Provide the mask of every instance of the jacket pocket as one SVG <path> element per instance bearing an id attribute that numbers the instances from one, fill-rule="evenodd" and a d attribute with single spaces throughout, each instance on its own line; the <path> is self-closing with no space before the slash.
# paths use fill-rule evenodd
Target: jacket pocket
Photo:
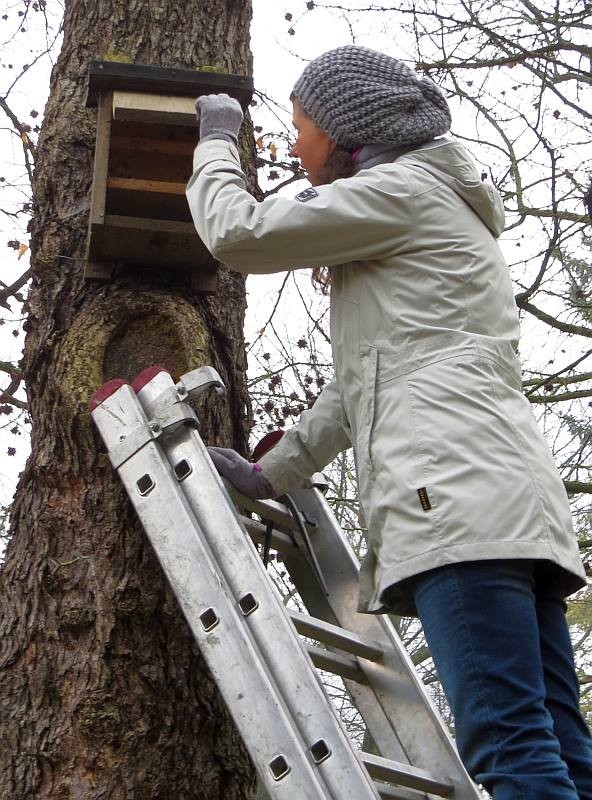
<path id="1" fill-rule="evenodd" d="M 374 470 L 372 455 L 372 437 L 375 419 L 377 382 L 378 364 L 378 351 L 376 347 L 369 346 L 361 351 L 360 356 L 362 372 L 362 394 L 360 406 L 360 416 L 358 428 L 358 457 L 361 463 L 360 465 L 370 473 Z"/>

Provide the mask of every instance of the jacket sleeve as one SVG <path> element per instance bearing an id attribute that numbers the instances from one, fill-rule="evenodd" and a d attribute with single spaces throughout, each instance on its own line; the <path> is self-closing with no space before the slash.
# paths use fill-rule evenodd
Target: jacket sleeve
<path id="1" fill-rule="evenodd" d="M 338 453 L 352 445 L 348 432 L 342 422 L 342 411 L 338 388 L 334 379 L 322 391 L 312 408 L 302 414 L 297 424 L 287 431 L 275 447 L 259 460 L 264 475 L 270 482 L 277 496 L 298 487 L 304 479 L 321 470 L 336 457 Z"/>
<path id="2" fill-rule="evenodd" d="M 403 174 L 385 190 L 381 176 L 366 170 L 366 176 L 339 180 L 311 191 L 306 201 L 276 196 L 258 202 L 247 192 L 236 146 L 221 140 L 210 140 L 197 145 L 194 157 L 194 171 L 187 188 L 187 197 L 197 232 L 215 259 L 242 273 L 268 273 L 299 268 L 338 265 L 353 261 L 379 259 L 405 247 L 410 238 L 412 212 Z"/>

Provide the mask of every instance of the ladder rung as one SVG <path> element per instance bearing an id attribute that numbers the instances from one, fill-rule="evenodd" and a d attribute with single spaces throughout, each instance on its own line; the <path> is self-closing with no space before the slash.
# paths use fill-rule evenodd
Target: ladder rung
<path id="1" fill-rule="evenodd" d="M 292 516 L 283 504 L 272 500 L 255 500 L 239 494 L 230 486 L 231 495 L 232 494 L 238 507 L 245 510 L 254 512 L 260 516 L 265 520 L 269 520 L 282 528 L 290 530 L 296 530 L 296 525 Z M 315 524 L 308 524 L 307 526 L 309 533 L 314 533 L 315 529 Z"/>
<path id="2" fill-rule="evenodd" d="M 424 792 L 419 792 L 402 787 L 375 781 L 374 785 L 381 799 L 382 800 L 425 800 L 426 796 Z"/>
<path id="3" fill-rule="evenodd" d="M 313 645 L 307 645 L 306 648 L 315 667 L 354 681 L 358 683 L 368 683 L 365 675 L 358 665 L 357 661 L 354 657 L 328 651 Z"/>
<path id="4" fill-rule="evenodd" d="M 442 781 L 435 778 L 425 771 L 406 764 L 399 763 L 365 752 L 360 752 L 361 757 L 371 777 L 376 780 L 385 781 L 445 797 L 450 795 L 454 789 L 453 784 L 448 781 Z"/>
<path id="5" fill-rule="evenodd" d="M 266 535 L 266 526 L 262 523 L 256 520 L 241 516 L 241 521 L 253 541 L 257 544 L 264 544 Z M 274 528 L 271 534 L 271 548 L 280 552 L 285 552 L 289 550 L 298 552 L 298 548 L 294 544 L 288 535 L 278 531 Z"/>
<path id="6" fill-rule="evenodd" d="M 374 661 L 380 661 L 385 653 L 379 643 L 337 626 L 306 614 L 290 611 L 290 616 L 296 628 L 301 635 L 307 636 L 330 646 L 339 648 L 352 655 Z"/>

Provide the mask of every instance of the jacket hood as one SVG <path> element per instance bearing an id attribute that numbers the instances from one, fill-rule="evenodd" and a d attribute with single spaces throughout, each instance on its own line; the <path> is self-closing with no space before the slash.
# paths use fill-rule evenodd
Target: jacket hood
<path id="1" fill-rule="evenodd" d="M 416 166 L 422 168 L 447 185 L 461 197 L 480 218 L 496 238 L 503 232 L 505 223 L 504 210 L 500 195 L 492 185 L 481 180 L 473 161 L 467 151 L 461 144 L 443 136 L 418 147 L 395 148 L 383 145 L 366 145 L 356 155 L 356 172 L 373 166 L 398 160 L 402 165 Z"/>

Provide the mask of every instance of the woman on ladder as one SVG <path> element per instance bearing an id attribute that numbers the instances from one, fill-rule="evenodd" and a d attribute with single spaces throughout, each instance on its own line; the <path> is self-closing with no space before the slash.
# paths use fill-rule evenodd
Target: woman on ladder
<path id="1" fill-rule="evenodd" d="M 197 231 L 215 258 L 242 273 L 268 273 L 309 267 L 324 275 L 331 297 L 331 339 L 336 376 L 301 419 L 255 466 L 231 450 L 211 449 L 216 468 L 244 493 L 257 497 L 281 495 L 330 462 L 341 450 L 353 445 L 356 455 L 360 498 L 368 528 L 368 553 L 361 570 L 359 611 L 419 616 L 455 720 L 457 746 L 469 774 L 498 800 L 592 800 L 592 740 L 580 711 L 578 685 L 565 615 L 565 597 L 585 585 L 566 494 L 550 453 L 523 394 L 517 355 L 519 324 L 509 273 L 496 240 L 505 225 L 502 203 L 493 186 L 481 181 L 464 147 L 444 135 L 451 125 L 449 107 L 439 88 L 395 59 L 363 47 L 345 46 L 322 55 L 308 64 L 291 93 L 297 139 L 291 155 L 300 159 L 312 186 L 293 198 L 271 197 L 259 203 L 248 194 L 236 146 L 243 115 L 238 102 L 222 94 L 198 98 L 200 137 L 187 194 Z"/>

